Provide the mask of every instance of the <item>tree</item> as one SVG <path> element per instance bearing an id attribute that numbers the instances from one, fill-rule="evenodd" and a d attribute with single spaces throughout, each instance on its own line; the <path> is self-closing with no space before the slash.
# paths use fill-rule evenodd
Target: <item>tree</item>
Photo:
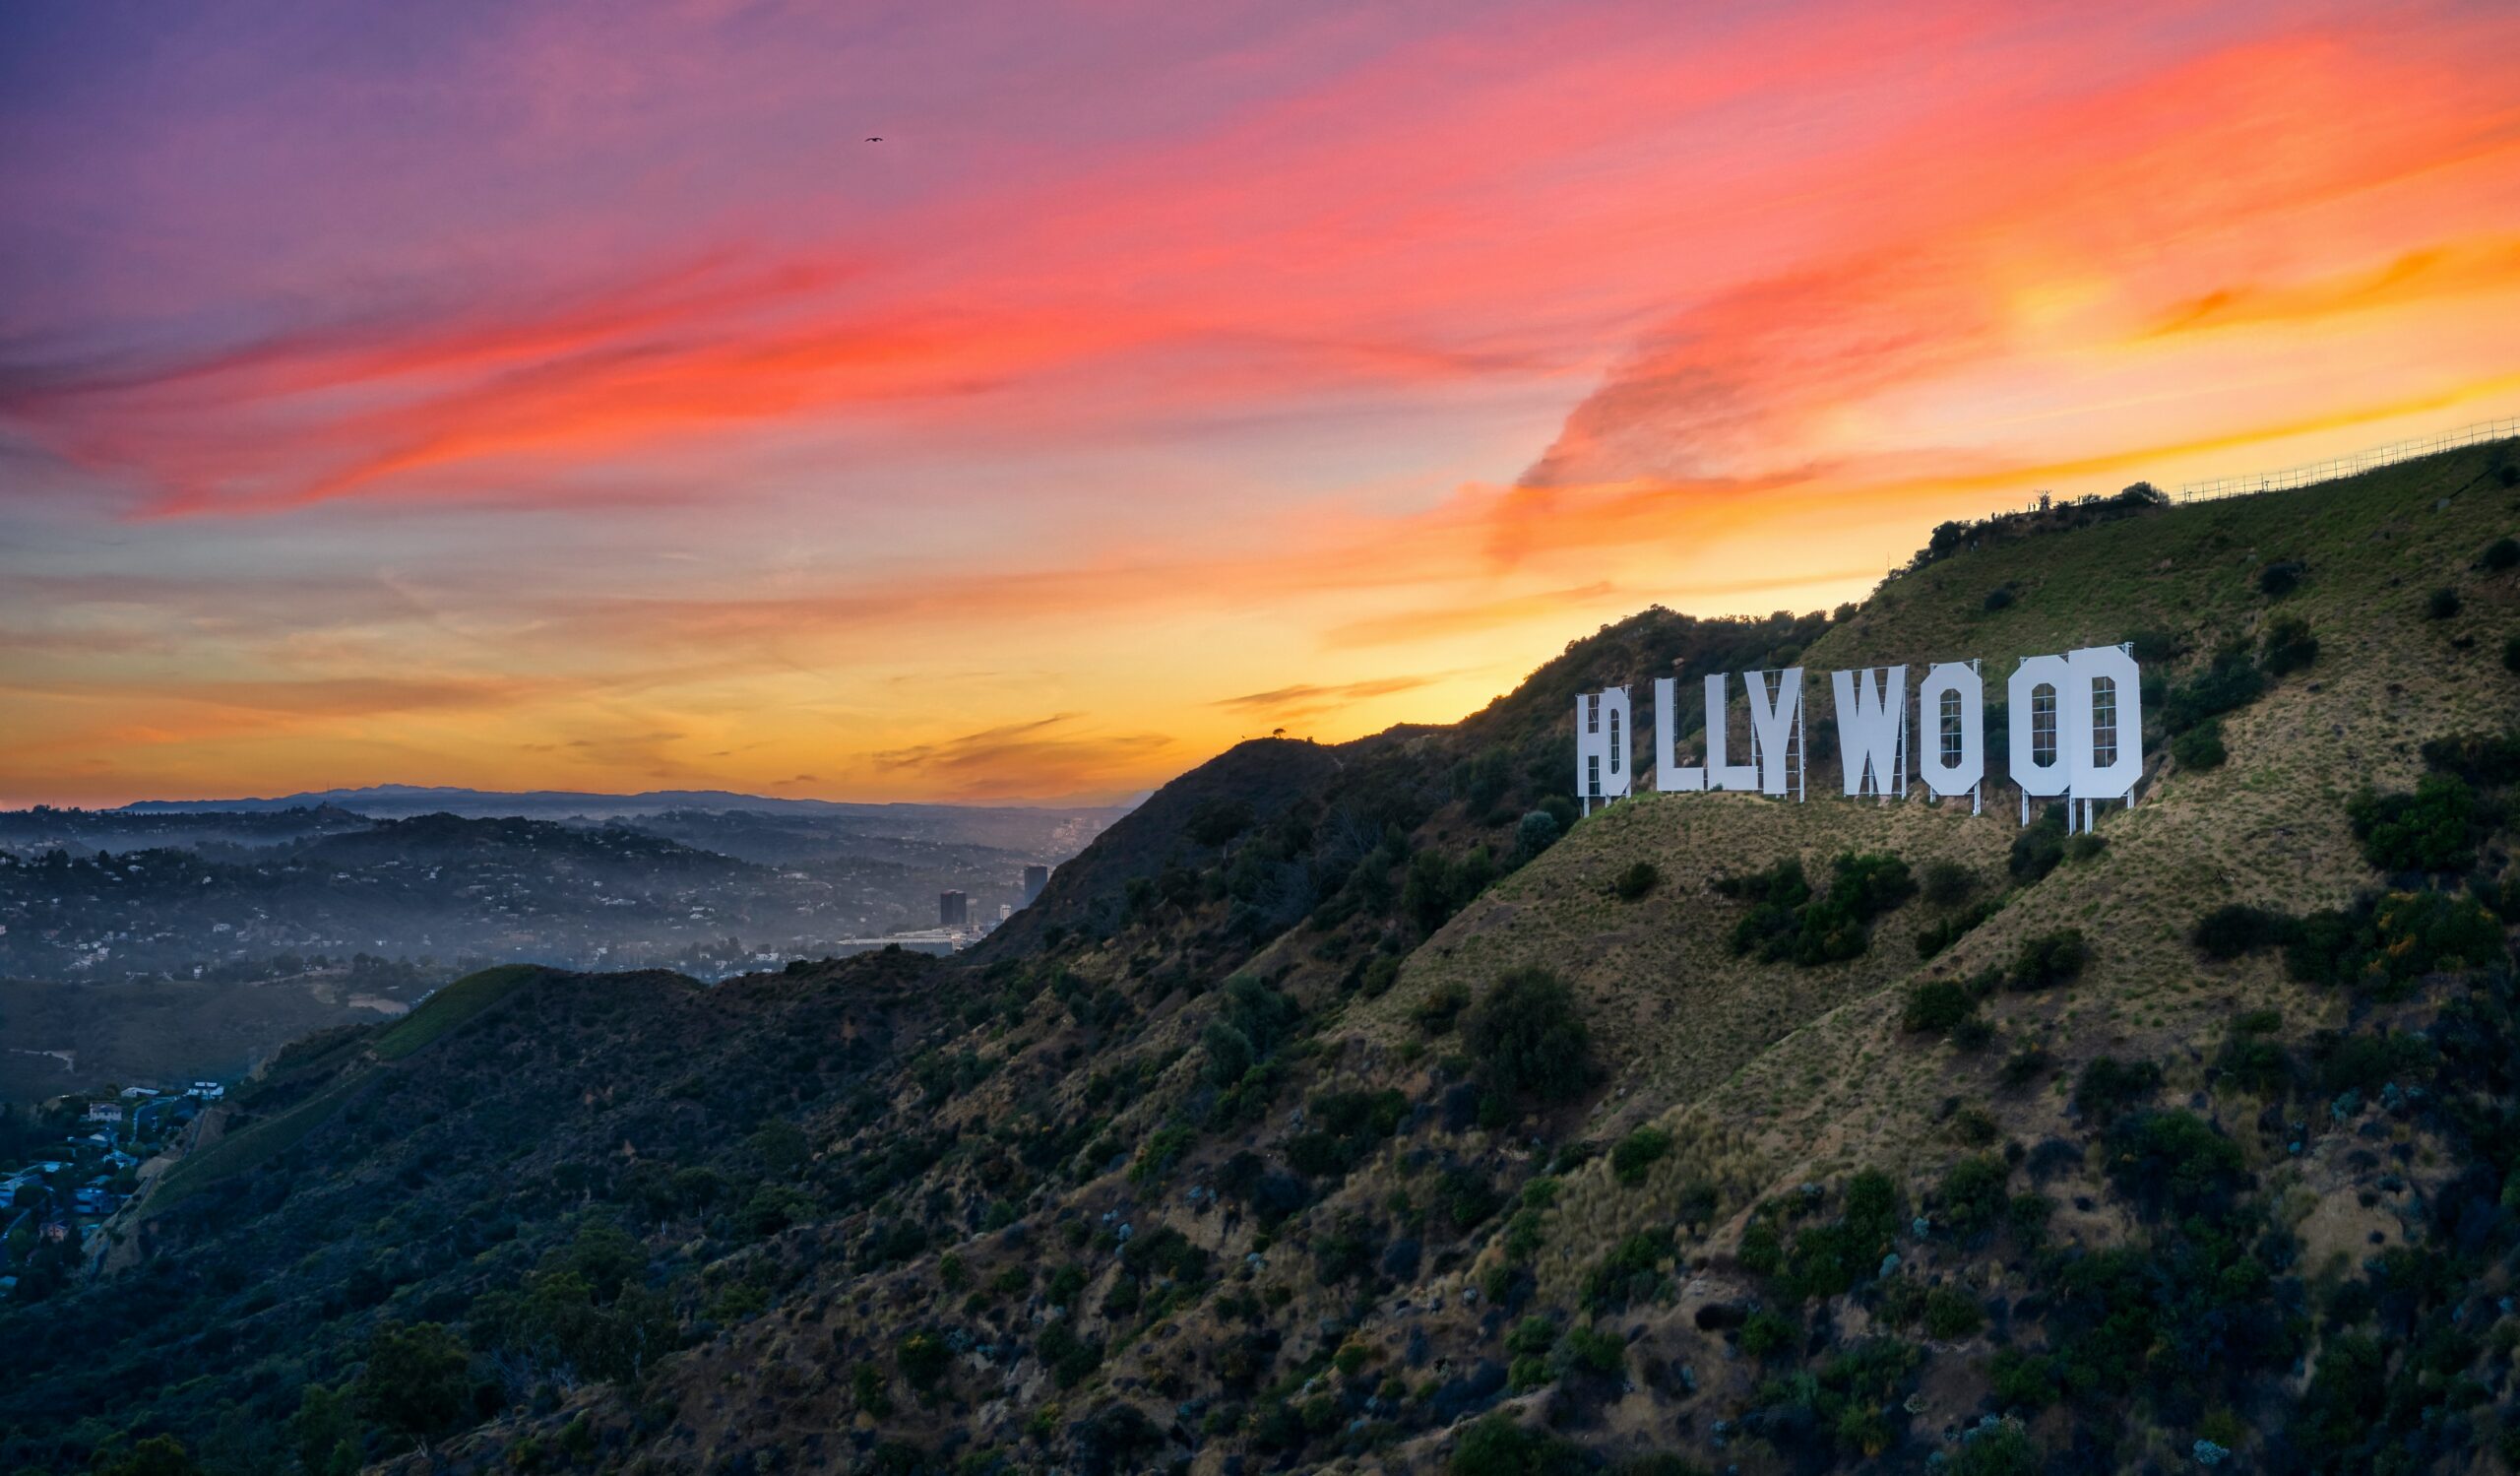
<path id="1" fill-rule="evenodd" d="M 199 1476 L 201 1468 L 182 1444 L 173 1436 L 161 1434 L 139 1442 L 129 1452 L 100 1464 L 97 1468 L 97 1476 Z"/>
<path id="2" fill-rule="evenodd" d="M 348 1386 L 334 1388 L 311 1382 L 304 1387 L 297 1412 L 288 1419 L 288 1433 L 296 1446 L 301 1464 L 310 1476 L 355 1476 L 361 1465 L 361 1430 L 354 1411 Z"/>
<path id="3" fill-rule="evenodd" d="M 1528 968 L 1508 973 L 1473 1005 L 1464 1023 L 1464 1039 L 1478 1057 L 1492 1087 L 1509 1096 L 1531 1095 L 1544 1101 L 1560 1101 L 1577 1093 L 1589 1078 L 1589 1031 L 1578 1015 L 1572 994 L 1561 980 L 1545 969 Z"/>
<path id="4" fill-rule="evenodd" d="M 472 1389 L 469 1349 L 455 1333 L 435 1321 L 408 1324 L 390 1319 L 380 1322 L 371 1337 L 366 1362 L 354 1384 L 354 1402 L 368 1418 L 422 1444 L 463 1425 L 471 1411 Z"/>

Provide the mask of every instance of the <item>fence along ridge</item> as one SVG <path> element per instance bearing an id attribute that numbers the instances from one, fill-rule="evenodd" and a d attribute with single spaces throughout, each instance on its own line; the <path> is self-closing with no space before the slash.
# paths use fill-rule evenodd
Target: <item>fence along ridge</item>
<path id="1" fill-rule="evenodd" d="M 2431 436 L 2404 440 L 2341 457 L 2251 476 L 2232 477 L 2182 483 L 2176 500 L 2190 501 L 2298 488 L 2447 451 L 2506 438 L 2520 437 L 2520 417 L 2508 417 L 2475 423 Z"/>

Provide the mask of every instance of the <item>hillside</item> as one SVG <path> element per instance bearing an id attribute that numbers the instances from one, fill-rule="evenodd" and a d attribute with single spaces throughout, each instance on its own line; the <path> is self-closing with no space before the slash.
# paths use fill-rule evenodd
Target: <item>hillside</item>
<path id="1" fill-rule="evenodd" d="M 1169 786 L 1102 834 L 990 945 L 952 962 L 881 954 L 697 989 L 670 976 L 504 972 L 455 986 L 402 1021 L 317 1037 L 284 1059 L 110 1228 L 109 1269 L 7 1314 L 27 1374 L 0 1396 L 0 1465 L 71 1469 L 162 1431 L 220 1472 L 280 1449 L 308 1471 L 1117 1471 L 1785 1472 L 2494 1471 L 2520 1459 L 2511 1267 L 2520 1264 L 2520 1025 L 2513 1019 L 2510 792 L 2520 768 L 2520 448 L 2503 443 L 2283 494 L 1950 531 L 1862 605 L 1825 615 L 1708 621 L 1655 610 L 1601 630 L 1464 722 L 1336 744 L 1246 743 Z M 2146 784 L 2084 838 L 1990 782 L 1985 806 L 1843 801 L 1815 764 L 1808 802 L 1651 794 L 1578 819 L 1568 714 L 1580 690 L 1724 671 L 2018 656 L 2127 639 L 2146 663 Z"/>

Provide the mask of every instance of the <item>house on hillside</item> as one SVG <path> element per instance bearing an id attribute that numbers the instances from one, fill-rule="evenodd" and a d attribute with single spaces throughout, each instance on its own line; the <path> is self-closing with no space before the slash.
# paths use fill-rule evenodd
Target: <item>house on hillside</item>
<path id="1" fill-rule="evenodd" d="M 223 1098 L 225 1088 L 216 1081 L 194 1081 L 187 1094 L 204 1101 L 215 1101 Z"/>
<path id="2" fill-rule="evenodd" d="M 137 1101 L 155 1098 L 161 1095 L 158 1089 L 144 1086 L 129 1086 L 121 1091 L 120 1096 L 127 1101 Z"/>
<path id="3" fill-rule="evenodd" d="M 90 1103 L 86 1113 L 86 1121 L 100 1123 L 120 1123 L 124 1116 L 124 1109 L 118 1103 L 106 1102 Z"/>

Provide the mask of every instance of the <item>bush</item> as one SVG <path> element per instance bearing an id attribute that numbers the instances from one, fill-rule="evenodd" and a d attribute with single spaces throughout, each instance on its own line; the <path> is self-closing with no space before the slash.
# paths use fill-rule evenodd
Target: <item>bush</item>
<path id="1" fill-rule="evenodd" d="M 2007 870 L 2021 883 L 2034 883 L 2046 877 L 2064 858 L 2064 842 L 2067 824 L 2066 806 L 2052 803 L 2016 836 L 2010 847 Z"/>
<path id="2" fill-rule="evenodd" d="M 1902 1027 L 1911 1032 L 1947 1031 L 1976 1013 L 1976 999 L 1965 987 L 1955 981 L 1933 980 L 1912 987 L 1902 1016 Z"/>
<path id="3" fill-rule="evenodd" d="M 2479 563 L 2484 569 L 2493 572 L 2506 571 L 2520 565 L 2520 542 L 2506 535 L 2488 545 L 2480 556 Z"/>
<path id="4" fill-rule="evenodd" d="M 2055 1064 L 2053 1058 L 2044 1046 L 2033 1043 L 2021 1047 L 2005 1059 L 1998 1077 L 2006 1087 L 2018 1089 L 2031 1085 L 2050 1074 Z"/>
<path id="5" fill-rule="evenodd" d="M 1990 898 L 1919 930 L 1915 938 L 1915 946 L 1920 959 L 1931 959 L 1993 916 L 2001 907 L 2001 898 Z"/>
<path id="6" fill-rule="evenodd" d="M 2198 921 L 2191 932 L 2190 941 L 2206 958 L 2226 962 L 2257 949 L 2281 946 L 2291 940 L 2297 929 L 2293 918 L 2251 906 L 2233 904 L 2214 909 Z"/>
<path id="7" fill-rule="evenodd" d="M 1632 902 L 1640 899 L 1653 889 L 1659 880 L 1659 871 L 1650 862 L 1638 861 L 1621 870 L 1613 883 L 1615 892 L 1620 900 Z"/>
<path id="8" fill-rule="evenodd" d="M 2265 676 L 2245 644 L 2235 644 L 2222 648 L 2204 670 L 2170 689 L 2163 703 L 2165 731 L 2174 736 L 2256 700 L 2264 692 Z"/>
<path id="9" fill-rule="evenodd" d="M 2262 567 L 2257 583 L 2261 593 L 2271 598 L 2280 599 L 2294 592 L 2306 575 L 2306 565 L 2297 560 L 2279 560 Z"/>
<path id="10" fill-rule="evenodd" d="M 1534 810 L 1525 814 L 1518 823 L 1516 831 L 1516 851 L 1525 862 L 1538 856 L 1554 844 L 1561 834 L 1557 819 L 1545 810 Z"/>
<path id="11" fill-rule="evenodd" d="M 1480 1067 L 1491 1087 L 1508 1096 L 1531 1096 L 1545 1102 L 1563 1101 L 1579 1092 L 1590 1078 L 1588 1028 L 1578 1016 L 1573 995 L 1564 983 L 1545 969 L 1527 968 L 1504 975 L 1467 1014 L 1463 1027 L 1464 1041 L 1480 1059 Z"/>
<path id="12" fill-rule="evenodd" d="M 2475 865 L 2477 804 L 2475 791 L 2463 780 L 2451 775 L 2429 774 L 2420 780 L 2414 795 L 2377 795 L 2365 789 L 2349 805 L 2349 816 L 2369 864 L 2384 871 L 2448 871 L 2465 869 Z"/>
<path id="13" fill-rule="evenodd" d="M 2137 662 L 2149 666 L 2172 662 L 2184 655 L 2188 648 L 2176 632 L 2158 628 L 2144 628 L 2127 633 L 2124 641 L 2130 648 L 2130 653 Z"/>
<path id="14" fill-rule="evenodd" d="M 2320 645 L 2304 620 L 2292 616 L 2278 616 L 2266 624 L 2262 638 L 2260 660 L 2262 667 L 2269 675 L 2280 676 L 2308 668 L 2315 663 Z"/>
<path id="15" fill-rule="evenodd" d="M 1973 1336 L 1983 1328 L 1985 1320 L 1983 1307 L 1974 1299 L 1951 1287 L 1935 1287 L 1928 1291 L 1922 1311 L 1923 1329 L 1929 1337 L 1947 1341 Z"/>
<path id="16" fill-rule="evenodd" d="M 2047 1465 L 2045 1456 L 2024 1431 L 2008 1426 L 1997 1426 L 1961 1445 L 1948 1467 L 1949 1476 L 2037 1476 Z"/>
<path id="17" fill-rule="evenodd" d="M 2506 640 L 2503 650 L 2503 663 L 2507 671 L 2520 674 L 2520 634 L 2514 634 Z"/>
<path id="18" fill-rule="evenodd" d="M 2194 1215 L 2217 1209 L 2248 1182 L 2241 1149 L 2205 1121 L 2183 1110 L 2137 1114 L 2120 1120 L 2110 1131 L 2108 1142 L 2110 1173 L 2119 1190 L 2147 1214 Z"/>
<path id="19" fill-rule="evenodd" d="M 1574 1444 L 1545 1431 L 1530 1430 L 1517 1425 L 1509 1415 L 1497 1411 L 1472 1425 L 1457 1442 L 1446 1467 L 1451 1476 L 1574 1476 L 1585 1469 L 1584 1453 Z"/>
<path id="20" fill-rule="evenodd" d="M 1739 1344 L 1742 1351 L 1755 1358 L 1765 1359 L 1792 1349 L 1799 1339 L 1801 1329 L 1795 1321 L 1773 1311 L 1762 1310 L 1751 1314 L 1740 1328 Z"/>
<path id="21" fill-rule="evenodd" d="M 2123 1062 L 2109 1057 L 2100 1057 L 2087 1063 L 2078 1079 L 2072 1100 L 2075 1110 L 2096 1123 L 2108 1123 L 2137 1103 L 2151 1097 L 2160 1088 L 2165 1075 L 2156 1061 Z"/>
<path id="22" fill-rule="evenodd" d="M 1979 875 L 1967 866 L 1948 859 L 1936 859 L 1923 866 L 1920 880 L 1920 891 L 1924 901 L 1939 908 L 1953 906 L 1968 899 L 1980 885 Z"/>
<path id="23" fill-rule="evenodd" d="M 1868 947 L 1867 924 L 1914 893 L 1917 885 L 1907 864 L 1897 857 L 1878 853 L 1844 853 L 1833 860 L 1831 880 L 1825 893 L 1814 894 L 1797 858 L 1787 857 L 1763 871 L 1720 877 L 1713 884 L 1719 894 L 1748 900 L 1753 904 L 1736 926 L 1731 941 L 1734 952 L 1773 962 L 1789 960 L 1807 967 L 1859 957 Z"/>
<path id="24" fill-rule="evenodd" d="M 1429 1035 L 1440 1035 L 1451 1030 L 1462 1012 L 1471 1003 L 1471 994 L 1466 986 L 1456 983 L 1448 983 L 1431 991 L 1411 1009 L 1411 1017 L 1419 1030 Z"/>
<path id="25" fill-rule="evenodd" d="M 2092 953 L 2080 931 L 2068 929 L 2029 938 L 2020 948 L 2006 982 L 2013 990 L 2038 990 L 2069 982 L 2081 974 Z"/>
<path id="26" fill-rule="evenodd" d="M 2026 1407 L 2034 1410 L 2043 1409 L 2056 1402 L 2061 1395 L 2054 1370 L 2048 1356 L 2015 1348 L 1997 1350 L 1989 1366 L 1989 1391 L 1998 1406 L 2003 1408 Z"/>
<path id="27" fill-rule="evenodd" d="M 1611 1149 L 1610 1162 L 1613 1175 L 1620 1184 L 1630 1187 L 1641 1186 L 1646 1180 L 1653 1165 L 1668 1156 L 1672 1146 L 1672 1135 L 1663 1129 L 1648 1126 L 1638 1128 L 1620 1139 Z"/>
<path id="28" fill-rule="evenodd" d="M 1195 806 L 1184 825 L 1184 832 L 1194 843 L 1207 848 L 1223 847 L 1252 826 L 1256 817 L 1251 805 L 1244 802 L 1211 798 Z"/>
<path id="29" fill-rule="evenodd" d="M 2441 587 L 2430 592 L 2426 599 L 2425 611 L 2427 618 L 2434 620 L 2444 620 L 2456 616 L 2461 610 L 2463 602 L 2457 591 L 2449 587 Z"/>
<path id="30" fill-rule="evenodd" d="M 2010 583 L 1996 587 L 1984 598 L 1983 609 L 1987 612 L 1997 612 L 2009 608 L 2016 602 L 2016 594 Z"/>
<path id="31" fill-rule="evenodd" d="M 1627 1236 L 1585 1271 L 1581 1292 L 1584 1304 L 1596 1313 L 1613 1312 L 1639 1300 L 1659 1295 L 1668 1280 L 1659 1269 L 1661 1261 L 1672 1254 L 1672 1241 L 1668 1231 L 1640 1231 Z"/>
<path id="32" fill-rule="evenodd" d="M 1936 1208 L 1945 1225 L 1965 1237 L 1992 1230 L 2003 1212 L 2010 1170 L 2001 1158 L 1988 1154 L 1981 1154 L 1960 1160 L 1947 1171 L 1935 1193 Z"/>
<path id="33" fill-rule="evenodd" d="M 2172 759 L 2182 769 L 2203 772 L 2221 767 L 2229 759 L 2220 719 L 2209 719 L 2172 738 L 2170 748 Z"/>

